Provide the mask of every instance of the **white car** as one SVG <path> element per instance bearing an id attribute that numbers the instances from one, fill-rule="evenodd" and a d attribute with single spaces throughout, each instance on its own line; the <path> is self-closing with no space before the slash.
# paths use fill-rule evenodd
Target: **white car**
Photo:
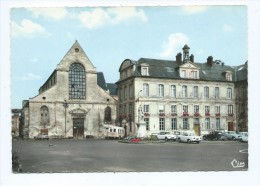
<path id="1" fill-rule="evenodd" d="M 238 140 L 240 136 L 239 134 L 234 131 L 228 131 L 223 134 L 230 140 Z"/>
<path id="2" fill-rule="evenodd" d="M 239 134 L 238 140 L 242 141 L 241 140 L 244 135 L 245 136 L 247 137 L 248 136 L 248 132 L 241 132 L 237 133 Z"/>
<path id="3" fill-rule="evenodd" d="M 157 135 L 157 139 L 162 140 L 168 141 L 169 140 L 176 140 L 176 136 L 177 137 L 174 133 L 166 131 L 163 131 L 158 134 Z"/>
<path id="4" fill-rule="evenodd" d="M 241 136 L 240 141 L 243 142 L 248 142 L 248 133 L 247 132 L 242 135 Z"/>
<path id="5" fill-rule="evenodd" d="M 191 143 L 193 142 L 200 143 L 201 139 L 202 140 L 201 136 L 196 136 L 194 132 L 183 132 L 182 134 L 178 136 L 178 141 L 180 142 L 184 142 Z"/>

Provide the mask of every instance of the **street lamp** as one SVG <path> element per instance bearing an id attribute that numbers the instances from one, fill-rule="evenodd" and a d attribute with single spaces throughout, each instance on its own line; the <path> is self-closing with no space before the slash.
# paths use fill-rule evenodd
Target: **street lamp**
<path id="1" fill-rule="evenodd" d="M 66 137 L 66 109 L 68 108 L 68 104 L 66 100 L 65 99 L 63 105 L 65 109 L 65 139 Z"/>

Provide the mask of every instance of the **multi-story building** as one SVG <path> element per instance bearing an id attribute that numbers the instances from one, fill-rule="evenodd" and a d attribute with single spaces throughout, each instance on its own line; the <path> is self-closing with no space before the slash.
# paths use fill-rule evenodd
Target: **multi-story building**
<path id="1" fill-rule="evenodd" d="M 236 91 L 237 73 L 238 69 L 227 65 L 218 60 L 214 61 L 212 56 L 208 57 L 206 62 L 202 63 L 195 62 L 193 54 L 189 55 L 189 48 L 186 44 L 183 48 L 183 53 L 176 54 L 176 60 L 165 60 L 141 58 L 137 61 L 126 59 L 122 63 L 119 69 L 120 75 L 120 80 L 116 83 L 118 87 L 118 99 L 119 109 L 118 114 L 120 125 L 126 124 L 127 128 L 129 134 L 135 134 L 138 127 L 138 109 L 141 104 L 144 120 L 146 124 L 147 135 L 156 132 L 167 130 L 194 130 L 198 134 L 211 130 L 227 130 L 231 131 L 240 129 L 236 120 L 237 116 L 236 107 L 236 99 L 238 92 Z M 244 98 L 244 102 L 248 101 Z"/>
<path id="2" fill-rule="evenodd" d="M 12 134 L 13 136 L 17 136 L 19 135 L 19 131 L 20 119 L 21 109 L 12 109 Z"/>
<path id="3" fill-rule="evenodd" d="M 77 41 L 76 41 L 66 54 L 53 72 L 44 84 L 39 89 L 39 94 L 32 98 L 23 101 L 22 115 L 21 120 L 21 131 L 20 136 L 27 138 L 32 138 L 39 133 L 46 134 L 52 137 L 67 137 L 82 138 L 88 135 L 95 136 L 100 136 L 103 134 L 104 124 L 108 124 L 115 125 L 116 119 L 116 114 L 117 96 L 115 84 L 107 84 L 102 73 L 97 72 L 95 68 Z"/>

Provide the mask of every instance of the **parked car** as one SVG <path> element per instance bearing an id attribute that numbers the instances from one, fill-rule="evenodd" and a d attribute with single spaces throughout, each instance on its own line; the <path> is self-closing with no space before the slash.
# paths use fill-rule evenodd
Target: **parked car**
<path id="1" fill-rule="evenodd" d="M 234 131 L 228 131 L 223 134 L 230 140 L 238 140 L 239 138 L 239 134 Z"/>
<path id="2" fill-rule="evenodd" d="M 241 136 L 240 141 L 243 142 L 248 142 L 248 133 L 243 133 L 245 134 Z"/>
<path id="3" fill-rule="evenodd" d="M 38 140 L 49 140 L 49 136 L 45 134 L 39 134 L 33 137 L 35 138 L 33 139 Z"/>
<path id="4" fill-rule="evenodd" d="M 203 140 L 218 140 L 222 137 L 221 136 L 222 133 L 218 131 L 214 131 L 210 132 L 210 133 L 203 136 Z"/>
<path id="5" fill-rule="evenodd" d="M 223 134 L 225 133 L 221 133 L 220 138 L 217 139 L 223 141 L 229 140 L 228 139 L 226 135 Z"/>
<path id="6" fill-rule="evenodd" d="M 193 142 L 200 143 L 201 139 L 202 140 L 201 136 L 196 136 L 194 132 L 183 132 L 182 134 L 178 136 L 178 141 L 180 142 L 184 142 L 191 143 Z"/>
<path id="7" fill-rule="evenodd" d="M 177 137 L 174 133 L 166 131 L 163 131 L 158 134 L 157 135 L 157 139 L 162 140 L 168 141 L 169 140 L 176 140 Z"/>
<path id="8" fill-rule="evenodd" d="M 248 136 L 248 132 L 239 132 L 239 135 L 238 140 L 242 141 L 241 140 L 243 136 L 249 137 Z"/>

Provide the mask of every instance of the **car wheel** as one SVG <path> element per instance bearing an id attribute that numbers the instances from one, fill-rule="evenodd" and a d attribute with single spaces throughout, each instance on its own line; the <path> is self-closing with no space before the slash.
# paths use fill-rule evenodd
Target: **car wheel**
<path id="1" fill-rule="evenodd" d="M 236 139 L 233 135 L 232 140 L 234 140 L 235 142 Z"/>
<path id="2" fill-rule="evenodd" d="M 207 137 L 203 136 L 203 140 L 206 140 L 206 138 Z"/>
<path id="3" fill-rule="evenodd" d="M 188 138 L 187 143 L 190 143 L 190 140 Z"/>
<path id="4" fill-rule="evenodd" d="M 181 139 L 179 137 L 177 141 L 180 143 L 181 143 Z"/>
<path id="5" fill-rule="evenodd" d="M 199 144 L 201 142 L 197 141 L 196 143 Z"/>
<path id="6" fill-rule="evenodd" d="M 169 138 L 165 137 L 165 141 L 168 141 L 168 139 Z"/>

